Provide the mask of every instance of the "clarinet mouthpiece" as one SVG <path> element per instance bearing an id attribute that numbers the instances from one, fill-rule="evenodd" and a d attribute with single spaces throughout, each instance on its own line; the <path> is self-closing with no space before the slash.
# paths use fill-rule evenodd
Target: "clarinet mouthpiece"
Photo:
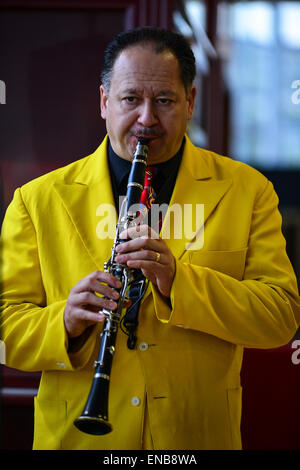
<path id="1" fill-rule="evenodd" d="M 149 139 L 144 137 L 139 137 L 138 140 L 138 142 L 142 144 L 143 145 L 148 145 L 149 143 Z"/>

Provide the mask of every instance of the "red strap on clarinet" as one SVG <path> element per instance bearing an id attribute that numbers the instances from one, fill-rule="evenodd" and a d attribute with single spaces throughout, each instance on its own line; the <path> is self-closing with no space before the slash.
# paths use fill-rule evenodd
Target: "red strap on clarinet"
<path id="1" fill-rule="evenodd" d="M 155 193 L 153 188 L 154 170 L 154 166 L 147 166 L 146 169 L 145 173 L 144 188 L 141 197 L 141 203 L 143 203 L 146 207 L 149 210 L 151 206 L 155 199 Z"/>

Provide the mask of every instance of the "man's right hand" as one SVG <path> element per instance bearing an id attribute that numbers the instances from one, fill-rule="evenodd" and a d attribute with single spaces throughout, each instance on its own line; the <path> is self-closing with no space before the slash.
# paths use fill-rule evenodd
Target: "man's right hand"
<path id="1" fill-rule="evenodd" d="M 121 282 L 115 277 L 108 273 L 100 271 L 95 271 L 81 280 L 71 289 L 66 305 L 64 313 L 64 322 L 69 338 L 74 338 L 78 337 L 90 326 L 96 323 L 102 322 L 105 318 L 100 309 L 105 308 L 113 310 L 117 308 L 117 301 L 119 297 L 119 293 L 115 289 L 121 288 Z M 101 294 L 108 298 L 99 297 L 96 293 Z M 114 299 L 114 301 L 108 299 Z"/>

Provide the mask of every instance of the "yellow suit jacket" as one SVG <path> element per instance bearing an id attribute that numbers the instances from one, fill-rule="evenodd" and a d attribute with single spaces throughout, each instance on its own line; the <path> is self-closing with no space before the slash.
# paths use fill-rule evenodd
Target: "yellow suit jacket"
<path id="1" fill-rule="evenodd" d="M 278 200 L 271 183 L 257 171 L 243 164 L 195 147 L 187 140 L 176 184 L 170 204 L 204 204 L 204 218 L 193 231 L 202 234 L 203 247 L 199 248 L 184 229 L 182 239 L 176 239 L 167 213 L 162 230 L 162 237 L 170 231 L 170 239 L 165 238 L 176 259 L 176 273 L 171 294 L 172 309 L 165 303 L 154 286 L 150 285 L 143 299 L 139 318 L 137 350 L 128 350 L 126 344 L 127 337 L 119 331 L 110 382 L 109 417 L 114 430 L 106 436 L 90 436 L 76 429 L 73 422 L 82 412 L 93 377 L 93 362 L 98 356 L 100 325 L 94 329 L 87 340 L 78 351 L 68 354 L 68 342 L 63 319 L 64 307 L 71 288 L 82 278 L 97 269 L 102 270 L 111 253 L 112 239 L 99 240 L 100 204 L 114 204 L 107 161 L 106 138 L 99 148 L 91 155 L 37 179 L 16 190 L 3 224 L 3 334 L 6 345 L 8 366 L 28 371 L 43 371 L 38 395 L 35 399 L 35 449 L 140 449 L 146 399 L 151 432 L 155 449 L 237 449 L 241 447 L 240 430 L 241 400 L 240 373 L 243 347 L 270 348 L 286 344 L 294 334 L 299 323 L 300 309 L 295 276 L 285 251 L 285 241 L 281 233 L 281 218 L 277 208 Z"/>

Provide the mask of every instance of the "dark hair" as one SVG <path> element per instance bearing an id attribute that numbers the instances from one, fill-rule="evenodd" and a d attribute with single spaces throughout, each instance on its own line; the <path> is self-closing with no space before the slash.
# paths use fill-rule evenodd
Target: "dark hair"
<path id="1" fill-rule="evenodd" d="M 117 35 L 108 45 L 105 51 L 101 76 L 102 83 L 107 93 L 109 92 L 114 64 L 120 53 L 127 48 L 139 44 L 152 44 L 156 53 L 161 53 L 166 50 L 171 51 L 177 59 L 179 63 L 181 79 L 187 93 L 192 84 L 196 73 L 195 58 L 190 46 L 186 39 L 180 34 L 164 29 L 149 27 L 141 27 L 135 29 L 123 32 Z"/>

